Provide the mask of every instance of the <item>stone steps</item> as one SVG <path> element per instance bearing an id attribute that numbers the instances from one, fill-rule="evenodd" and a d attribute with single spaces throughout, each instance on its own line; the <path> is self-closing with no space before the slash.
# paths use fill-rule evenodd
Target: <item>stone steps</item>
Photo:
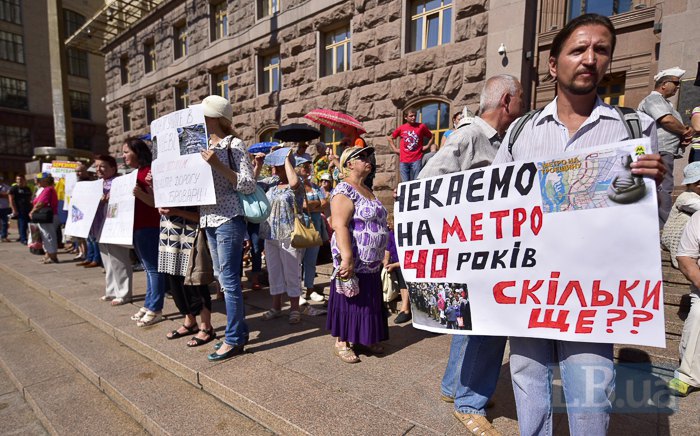
<path id="1" fill-rule="evenodd" d="M 140 434 L 147 433 L 160 435 L 179 434 L 229 434 L 264 435 L 272 432 L 203 391 L 198 385 L 192 384 L 157 365 L 84 320 L 39 293 L 30 291 L 13 277 L 6 277 L 0 285 L 0 300 L 17 318 L 6 316 L 0 326 L 0 358 L 23 390 L 31 389 L 31 403 L 49 431 L 54 434 Z"/>

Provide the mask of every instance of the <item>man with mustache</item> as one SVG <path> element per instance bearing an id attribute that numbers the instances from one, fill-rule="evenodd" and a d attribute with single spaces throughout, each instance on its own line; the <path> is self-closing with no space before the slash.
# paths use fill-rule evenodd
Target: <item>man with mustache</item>
<path id="1" fill-rule="evenodd" d="M 571 20 L 554 38 L 549 56 L 549 73 L 556 82 L 557 97 L 525 123 L 512 144 L 509 139 L 514 128 L 508 132 L 493 163 L 500 164 L 515 161 L 532 161 L 542 157 L 630 139 L 626 123 L 614 108 L 602 102 L 595 92 L 609 66 L 616 43 L 615 29 L 608 18 L 595 14 L 585 14 Z M 570 433 L 574 435 L 606 435 L 611 405 L 609 398 L 614 388 L 613 344 L 573 342 L 534 338 L 510 337 L 510 366 L 520 431 L 522 435 L 551 435 L 553 431 L 552 412 L 552 391 L 553 365 L 559 365 L 567 407 Z M 638 161 L 631 164 L 632 175 L 660 178 L 664 175 L 664 167 L 659 154 L 640 155 Z M 656 129 L 652 118 L 638 113 L 642 136 L 650 138 L 653 152 L 657 147 Z"/>
<path id="2" fill-rule="evenodd" d="M 680 80 L 686 72 L 682 69 L 675 67 L 660 72 L 654 77 L 655 83 L 655 89 L 638 105 L 638 110 L 650 116 L 655 120 L 658 134 L 659 152 L 663 161 L 667 168 L 667 172 L 658 188 L 660 227 L 664 225 L 669 216 L 672 205 L 672 192 L 674 188 L 673 172 L 674 168 L 674 160 L 682 157 L 684 147 L 689 144 L 695 132 L 691 127 L 683 125 L 681 116 L 668 99 L 675 95 L 680 87 Z"/>

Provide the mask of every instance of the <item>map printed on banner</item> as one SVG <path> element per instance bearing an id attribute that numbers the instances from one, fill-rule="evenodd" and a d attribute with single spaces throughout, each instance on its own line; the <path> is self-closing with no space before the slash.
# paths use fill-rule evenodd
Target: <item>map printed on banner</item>
<path id="1" fill-rule="evenodd" d="M 101 199 L 103 194 L 103 180 L 97 180 L 95 181 L 88 181 L 78 182 L 73 189 L 73 193 L 64 232 L 67 235 L 83 238 L 87 238 L 97 211 Z"/>
<path id="2" fill-rule="evenodd" d="M 201 158 L 200 151 L 207 149 L 208 137 L 201 105 L 194 105 L 189 108 L 169 114 L 155 120 L 151 124 L 151 136 L 153 140 L 154 148 L 157 152 L 157 159 L 152 162 L 151 169 L 153 179 L 155 207 L 171 207 L 216 204 L 216 199 L 211 166 Z"/>
<path id="3" fill-rule="evenodd" d="M 107 214 L 100 238 L 99 243 L 123 245 L 128 246 L 133 245 L 133 232 L 134 218 L 135 198 L 133 192 L 137 182 L 137 175 L 138 171 L 135 170 L 126 175 L 114 178 L 111 185 L 109 200 L 107 208 Z"/>
<path id="4" fill-rule="evenodd" d="M 650 146 L 647 138 L 581 150 L 534 162 L 515 162 L 399 184 L 395 209 L 395 235 L 404 277 L 410 291 L 414 326 L 440 333 L 533 337 L 575 341 L 665 346 L 665 335 L 656 192 L 653 180 L 632 176 L 629 165 Z"/>

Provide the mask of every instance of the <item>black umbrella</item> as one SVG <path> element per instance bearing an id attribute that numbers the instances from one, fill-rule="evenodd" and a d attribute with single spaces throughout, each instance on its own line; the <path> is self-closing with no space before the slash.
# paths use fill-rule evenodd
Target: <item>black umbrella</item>
<path id="1" fill-rule="evenodd" d="M 280 127 L 278 131 L 273 136 L 274 138 L 286 142 L 294 142 L 309 141 L 320 137 L 320 130 L 306 124 L 296 123 L 291 124 Z"/>

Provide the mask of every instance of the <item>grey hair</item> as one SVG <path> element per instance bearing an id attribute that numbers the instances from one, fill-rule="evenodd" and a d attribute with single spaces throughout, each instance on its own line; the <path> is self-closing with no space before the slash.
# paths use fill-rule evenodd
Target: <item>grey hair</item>
<path id="1" fill-rule="evenodd" d="M 491 77 L 487 80 L 481 93 L 480 99 L 479 112 L 481 114 L 494 109 L 498 107 L 501 97 L 506 93 L 512 96 L 518 92 L 519 86 L 517 78 L 511 75 L 506 74 L 502 74 Z"/>

